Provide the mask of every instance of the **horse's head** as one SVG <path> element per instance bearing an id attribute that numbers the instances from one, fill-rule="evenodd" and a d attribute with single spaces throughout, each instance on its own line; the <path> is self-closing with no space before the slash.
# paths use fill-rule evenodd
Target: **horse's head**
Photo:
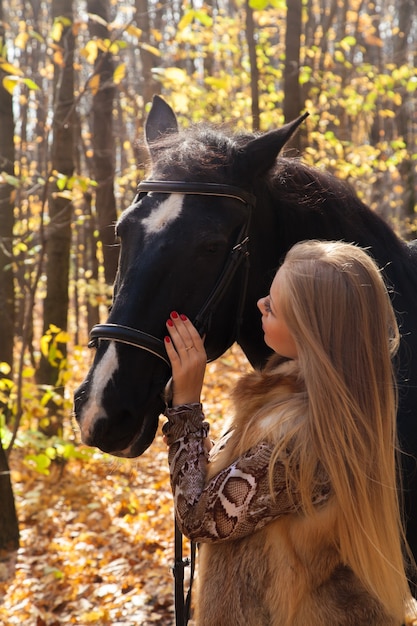
<path id="1" fill-rule="evenodd" d="M 149 446 L 155 435 L 159 415 L 164 407 L 163 392 L 171 373 L 163 343 L 166 321 L 173 310 L 186 314 L 206 336 L 205 344 L 209 360 L 217 358 L 234 342 L 244 310 L 248 271 L 245 267 L 249 248 L 248 239 L 255 198 L 251 194 L 254 180 L 268 171 L 274 163 L 277 155 L 303 118 L 260 137 L 233 138 L 207 128 L 179 133 L 175 113 L 161 98 L 155 97 L 146 125 L 146 138 L 152 161 L 152 171 L 147 180 L 139 184 L 137 196 L 118 222 L 116 232 L 121 244 L 118 272 L 114 287 L 113 305 L 107 323 L 93 328 L 92 341 L 97 350 L 94 362 L 86 378 L 75 393 L 75 412 L 84 442 L 119 456 L 138 456 Z"/>

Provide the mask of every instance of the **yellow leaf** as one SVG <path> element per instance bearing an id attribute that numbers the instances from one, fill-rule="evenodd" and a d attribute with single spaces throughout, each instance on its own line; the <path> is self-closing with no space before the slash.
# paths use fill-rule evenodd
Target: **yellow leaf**
<path id="1" fill-rule="evenodd" d="M 173 67 L 169 68 L 166 68 L 165 75 L 167 78 L 173 81 L 177 82 L 184 83 L 188 81 L 188 76 L 187 72 L 179 68 Z"/>
<path id="2" fill-rule="evenodd" d="M 126 64 L 122 63 L 115 68 L 113 75 L 113 80 L 115 84 L 120 84 L 121 80 L 122 81 L 126 74 Z"/>
<path id="3" fill-rule="evenodd" d="M 19 81 L 19 78 L 15 76 L 7 76 L 5 77 L 4 77 L 2 82 L 5 90 L 12 94 L 16 86 Z"/>
<path id="4" fill-rule="evenodd" d="M 25 50 L 28 41 L 30 37 L 28 33 L 26 32 L 20 32 L 16 37 L 14 42 L 16 47 L 22 50 Z"/>
<path id="5" fill-rule="evenodd" d="M 0 69 L 1 69 L 8 74 L 10 74 L 16 76 L 23 76 L 23 72 L 17 67 L 11 64 L 4 60 L 0 60 Z"/>
<path id="6" fill-rule="evenodd" d="M 369 33 L 369 34 L 365 36 L 365 40 L 368 46 L 377 46 L 382 48 L 383 46 L 383 42 L 380 38 L 375 35 L 371 33 Z"/>
<path id="7" fill-rule="evenodd" d="M 189 101 L 188 97 L 185 93 L 181 92 L 177 92 L 172 94 L 172 103 L 175 108 L 176 112 L 187 112 L 187 111 L 189 107 Z"/>
<path id="8" fill-rule="evenodd" d="M 110 46 L 108 46 L 106 51 L 110 52 L 111 54 L 116 55 L 119 53 L 120 47 L 118 43 L 117 42 L 113 42 Z"/>
<path id="9" fill-rule="evenodd" d="M 153 39 L 157 42 L 161 42 L 163 38 L 162 32 L 156 29 L 151 29 L 151 33 L 153 37 Z"/>
<path id="10" fill-rule="evenodd" d="M 106 38 L 107 39 L 98 39 L 96 40 L 98 48 L 102 51 L 106 53 L 110 51 L 112 47 L 113 43 L 110 39 Z M 114 43 L 116 46 L 116 50 L 118 50 L 116 41 Z"/>
<path id="11" fill-rule="evenodd" d="M 384 109 L 379 112 L 380 116 L 386 118 L 394 118 L 396 115 L 397 114 L 393 111 L 388 109 Z"/>
<path id="12" fill-rule="evenodd" d="M 58 342 L 65 343 L 69 342 L 70 338 L 70 336 L 68 332 L 64 331 L 61 330 L 56 336 L 55 339 Z"/>
<path id="13" fill-rule="evenodd" d="M 108 620 L 107 619 L 108 615 L 108 611 L 105 609 L 97 609 L 90 611 L 83 614 L 82 618 L 85 623 L 96 623 L 104 619 Z"/>
<path id="14" fill-rule="evenodd" d="M 62 50 L 56 50 L 53 55 L 53 60 L 54 64 L 59 66 L 60 67 L 64 67 L 65 65 L 64 58 L 62 52 Z"/>
<path id="15" fill-rule="evenodd" d="M 189 11 L 185 12 L 177 27 L 179 31 L 182 31 L 192 22 L 194 18 L 195 12 L 194 10 L 187 10 Z"/>
<path id="16" fill-rule="evenodd" d="M 64 28 L 63 24 L 59 21 L 55 21 L 52 27 L 51 32 L 50 34 L 53 41 L 58 42 L 61 40 L 62 35 Z"/>
<path id="17" fill-rule="evenodd" d="M 214 88 L 218 90 L 222 89 L 225 90 L 229 88 L 230 88 L 230 77 L 206 77 L 204 82 L 213 88 Z"/>
<path id="18" fill-rule="evenodd" d="M 30 378 L 34 376 L 36 370 L 35 369 L 35 368 L 27 366 L 23 369 L 22 374 L 23 378 Z"/>
<path id="19" fill-rule="evenodd" d="M 40 347 L 42 355 L 46 358 L 48 357 L 49 351 L 49 345 L 51 338 L 50 336 L 45 335 L 41 337 L 40 342 Z"/>
<path id="20" fill-rule="evenodd" d="M 93 96 L 96 95 L 99 89 L 100 83 L 100 75 L 98 74 L 94 74 L 96 75 L 93 75 L 89 82 L 89 85 Z"/>
<path id="21" fill-rule="evenodd" d="M 1 392 L 5 392 L 9 393 L 13 388 L 14 384 L 13 381 L 7 378 L 3 377 L 4 378 L 0 378 L 0 398 L 2 398 L 3 400 Z"/>
<path id="22" fill-rule="evenodd" d="M 129 35 L 130 34 L 131 36 L 135 36 L 138 38 L 142 37 L 141 36 L 143 31 L 139 28 L 131 24 L 130 24 L 126 29 Z"/>
<path id="23" fill-rule="evenodd" d="M 72 201 L 73 199 L 73 195 L 72 191 L 68 190 L 63 190 L 65 191 L 57 192 L 53 193 L 53 197 L 56 198 L 61 198 L 66 199 Z"/>
<path id="24" fill-rule="evenodd" d="M 80 22 L 75 22 L 73 25 L 72 30 L 75 37 L 77 37 L 78 36 L 80 31 L 82 27 L 82 23 Z"/>
<path id="25" fill-rule="evenodd" d="M 393 101 L 395 105 L 400 106 L 402 103 L 402 97 L 400 93 L 397 92 L 393 94 Z"/>
<path id="26" fill-rule="evenodd" d="M 8 375 L 9 374 L 11 370 L 11 366 L 6 362 L 0 362 L 0 373 L 4 375 Z"/>
<path id="27" fill-rule="evenodd" d="M 161 53 L 157 48 L 146 43 L 141 43 L 140 46 L 143 49 L 158 57 L 161 57 Z"/>
<path id="28" fill-rule="evenodd" d="M 39 89 L 38 85 L 28 78 L 24 78 L 20 80 L 30 89 L 37 90 Z"/>
<path id="29" fill-rule="evenodd" d="M 86 58 L 89 63 L 93 64 L 97 58 L 98 52 L 99 47 L 97 41 L 91 40 L 89 40 L 83 50 L 81 52 Z"/>
<path id="30" fill-rule="evenodd" d="M 169 67 L 167 68 L 153 68 L 152 72 L 158 76 L 159 75 L 178 84 L 184 84 L 188 81 L 188 77 L 187 73 L 183 70 L 179 68 L 175 67 Z"/>

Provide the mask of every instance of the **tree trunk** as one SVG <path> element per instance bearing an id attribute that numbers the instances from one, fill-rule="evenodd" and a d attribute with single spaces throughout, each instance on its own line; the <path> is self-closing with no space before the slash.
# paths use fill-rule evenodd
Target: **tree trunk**
<path id="1" fill-rule="evenodd" d="M 99 233 L 102 244 L 105 280 L 107 284 L 112 284 L 115 278 L 118 264 L 118 248 L 115 244 L 114 226 L 117 219 L 116 203 L 114 192 L 114 177 L 115 173 L 114 158 L 115 150 L 113 132 L 113 102 L 115 91 L 113 80 L 114 64 L 111 52 L 99 51 L 95 63 L 95 72 L 99 77 L 99 88 L 93 96 L 93 105 L 92 109 L 93 125 L 94 174 L 98 185 L 96 193 L 96 204 Z M 107 0 L 88 0 L 87 9 L 90 14 L 98 15 L 103 21 L 108 22 L 109 8 Z M 103 39 L 109 39 L 109 34 L 107 26 L 101 22 L 90 20 L 89 29 L 92 38 Z"/>
<path id="2" fill-rule="evenodd" d="M 6 362 L 13 368 L 13 351 L 15 316 L 14 281 L 12 258 L 13 250 L 14 200 L 14 187 L 6 183 L 0 183 L 0 314 L 0 361 Z M 0 170 L 12 175 L 14 174 L 14 124 L 11 94 L 4 89 L 2 82 L 5 73 L 0 70 Z M 0 40 L 4 42 L 5 32 L 3 18 L 2 0 L 0 0 Z"/>
<path id="3" fill-rule="evenodd" d="M 0 361 L 4 361 L 13 366 L 14 312 L 14 282 L 12 268 L 13 205 L 13 187 L 7 184 L 0 184 L 0 239 L 1 243 L 0 252 Z M 9 468 L 7 458 L 0 439 L 0 562 L 7 564 L 4 572 L 0 572 L 0 580 L 10 578 L 12 574 L 11 567 L 7 565 L 14 562 L 14 556 L 19 547 L 19 530 Z M 14 124 L 11 95 L 5 90 L 0 81 L 0 170 L 14 175 Z M 2 0 L 0 0 L 0 38 L 4 43 L 5 39 L 3 8 Z M 3 411 L 7 412 L 7 407 L 0 407 Z"/>
<path id="4" fill-rule="evenodd" d="M 245 0 L 246 18 L 246 36 L 247 40 L 250 64 L 251 84 L 251 100 L 252 122 L 252 130 L 257 132 L 260 128 L 259 92 L 259 72 L 257 62 L 256 47 L 255 32 L 253 16 L 253 11 L 250 5 L 249 0 Z"/>
<path id="5" fill-rule="evenodd" d="M 283 109 L 285 122 L 291 121 L 301 113 L 302 104 L 299 78 L 300 62 L 300 45 L 302 30 L 302 0 L 287 0 L 287 18 L 285 42 L 284 89 L 284 100 Z M 301 144 L 300 133 L 296 133 L 289 144 L 299 152 L 301 151 Z"/>
<path id="6" fill-rule="evenodd" d="M 54 112 L 53 123 L 52 168 L 60 174 L 69 177 L 73 176 L 74 166 L 74 79 L 73 65 L 74 47 L 72 0 L 52 0 L 52 18 L 56 19 L 63 16 L 70 20 L 70 26 L 64 25 L 60 41 L 56 42 L 60 47 L 62 54 L 62 63 L 57 56 L 54 70 Z M 47 281 L 46 296 L 44 302 L 44 333 L 48 330 L 51 324 L 66 331 L 69 299 L 68 289 L 69 285 L 69 266 L 71 239 L 72 202 L 68 199 L 57 195 L 58 190 L 56 186 L 49 198 L 49 209 L 50 223 L 47 234 L 46 254 L 47 258 L 46 269 Z M 58 367 L 42 356 L 38 374 L 38 382 L 56 385 L 59 373 Z M 65 355 L 65 345 L 59 345 L 61 350 Z"/>
<path id="7" fill-rule="evenodd" d="M 0 499 L 1 503 L 0 510 L 0 563 L 4 563 L 6 567 L 4 571 L 0 570 L 0 581 L 11 578 L 13 574 L 15 557 L 20 544 L 19 541 L 19 529 L 13 492 L 11 483 L 10 472 L 7 458 L 0 438 Z"/>
<path id="8" fill-rule="evenodd" d="M 413 97 L 404 86 L 399 93 L 401 93 L 402 103 L 396 119 L 398 134 L 404 141 L 407 146 L 408 157 L 404 158 L 399 167 L 400 174 L 404 188 L 403 201 L 403 209 L 400 218 L 409 216 L 414 217 L 414 212 L 417 199 L 416 184 L 416 170 L 411 156 L 413 152 L 411 127 L 413 115 Z M 410 59 L 408 43 L 411 27 L 413 23 L 412 16 L 417 14 L 417 4 L 416 0 L 399 0 L 395 7 L 398 14 L 398 25 L 399 29 L 394 38 L 394 62 L 399 67 L 406 65 L 413 66 L 413 60 Z"/>
<path id="9" fill-rule="evenodd" d="M 139 51 L 142 67 L 141 86 L 142 84 L 142 94 L 144 105 L 152 101 L 152 96 L 161 92 L 161 84 L 153 78 L 152 70 L 155 65 L 156 57 L 147 49 L 140 47 Z M 151 34 L 151 26 L 149 14 L 148 0 L 135 0 L 135 21 L 137 25 L 142 31 L 141 41 L 148 45 L 152 45 Z"/>

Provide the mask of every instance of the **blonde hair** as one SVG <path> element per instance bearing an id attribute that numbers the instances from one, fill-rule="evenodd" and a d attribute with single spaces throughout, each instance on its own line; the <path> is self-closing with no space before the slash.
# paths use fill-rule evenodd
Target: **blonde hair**
<path id="1" fill-rule="evenodd" d="M 350 567 L 362 583 L 400 623 L 404 616 L 405 604 L 410 595 L 404 568 L 404 539 L 397 493 L 396 452 L 396 419 L 397 399 L 392 359 L 399 346 L 399 331 L 387 289 L 380 272 L 371 257 L 357 246 L 340 242 L 309 241 L 296 244 L 288 253 L 280 270 L 280 306 L 282 314 L 297 346 L 299 366 L 305 385 L 306 419 L 293 423 L 294 411 L 288 406 L 287 422 L 291 424 L 275 448 L 270 471 L 278 457 L 288 455 L 288 480 L 300 495 L 305 514 L 314 514 L 312 495 L 322 468 L 328 476 L 337 506 L 337 541 L 342 561 Z"/>

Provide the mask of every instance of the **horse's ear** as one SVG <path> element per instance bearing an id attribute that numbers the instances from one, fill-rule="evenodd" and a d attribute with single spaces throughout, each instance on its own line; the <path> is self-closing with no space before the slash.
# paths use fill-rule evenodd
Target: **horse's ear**
<path id="1" fill-rule="evenodd" d="M 308 117 L 309 113 L 307 112 L 302 115 L 278 130 L 268 132 L 248 142 L 242 150 L 240 157 L 241 159 L 241 166 L 243 173 L 251 178 L 265 174 L 274 164 L 279 153 L 295 132 L 301 123 Z"/>
<path id="2" fill-rule="evenodd" d="M 158 139 L 164 134 L 178 132 L 178 126 L 176 116 L 171 107 L 158 95 L 154 95 L 151 108 L 145 124 L 145 136 L 148 147 L 153 142 Z"/>

